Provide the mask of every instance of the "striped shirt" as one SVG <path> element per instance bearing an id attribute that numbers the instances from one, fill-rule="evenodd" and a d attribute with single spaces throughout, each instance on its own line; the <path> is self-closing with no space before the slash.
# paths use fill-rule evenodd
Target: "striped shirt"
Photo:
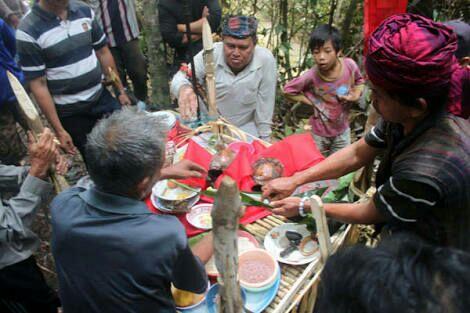
<path id="1" fill-rule="evenodd" d="M 95 52 L 106 45 L 106 39 L 105 35 L 94 18 L 94 14 L 90 7 L 80 2 L 72 1 L 69 5 L 67 20 L 63 21 L 55 15 L 42 9 L 37 3 L 23 19 L 16 34 L 18 51 L 21 66 L 27 80 L 31 80 L 39 77 L 46 76 L 48 88 L 59 111 L 63 107 L 82 102 L 94 102 L 99 96 L 103 88 L 101 82 L 102 74 L 101 67 Z"/>
<path id="2" fill-rule="evenodd" d="M 136 38 L 139 36 L 139 29 L 136 14 L 134 0 L 92 0 L 90 4 L 94 9 L 97 17 L 97 20 L 108 37 L 109 45 L 113 47 L 119 46 Z"/>
<path id="3" fill-rule="evenodd" d="M 411 132 L 405 136 L 401 125 L 388 122 L 379 121 L 365 137 L 366 143 L 376 148 L 382 148 L 386 150 L 378 170 L 376 180 L 378 188 L 374 198 L 374 203 L 377 208 L 387 220 L 387 225 L 392 231 L 405 230 L 413 231 L 431 242 L 453 246 L 470 252 L 470 124 L 465 120 L 449 115 L 432 114 L 426 118 Z"/>

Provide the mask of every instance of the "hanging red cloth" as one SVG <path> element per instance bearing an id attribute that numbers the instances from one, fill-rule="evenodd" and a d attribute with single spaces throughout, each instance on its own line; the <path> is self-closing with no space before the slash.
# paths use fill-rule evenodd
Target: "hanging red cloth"
<path id="1" fill-rule="evenodd" d="M 364 55 L 367 50 L 367 40 L 369 36 L 379 25 L 384 19 L 392 15 L 401 13 L 405 13 L 408 5 L 408 0 L 398 0 L 394 1 L 388 0 L 364 0 L 364 44 L 365 42 L 364 51 Z"/>

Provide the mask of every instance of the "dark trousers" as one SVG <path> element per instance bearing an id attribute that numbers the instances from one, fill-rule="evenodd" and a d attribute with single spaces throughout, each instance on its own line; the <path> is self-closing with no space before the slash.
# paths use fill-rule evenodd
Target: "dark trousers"
<path id="1" fill-rule="evenodd" d="M 139 39 L 135 39 L 116 47 L 111 47 L 110 49 L 116 64 L 120 78 L 124 85 L 127 83 L 126 74 L 128 75 L 132 83 L 135 96 L 140 100 L 146 102 L 147 100 L 147 67 L 145 59 L 139 46 Z"/>
<path id="2" fill-rule="evenodd" d="M 60 308 L 60 301 L 55 292 L 47 285 L 43 276 L 35 261 L 32 256 L 27 259 L 12 265 L 6 267 L 0 270 L 0 312 L 5 313 L 15 313 L 19 312 L 36 313 L 56 313 L 59 306 Z"/>
<path id="3" fill-rule="evenodd" d="M 121 107 L 117 99 L 110 94 L 107 89 L 104 89 L 100 97 L 96 102 L 89 106 L 81 112 L 69 116 L 63 117 L 59 116 L 62 125 L 72 138 L 74 144 L 78 149 L 83 157 L 83 158 L 86 163 L 85 154 L 85 147 L 87 139 L 87 135 L 90 133 L 97 121 L 113 112 Z"/>

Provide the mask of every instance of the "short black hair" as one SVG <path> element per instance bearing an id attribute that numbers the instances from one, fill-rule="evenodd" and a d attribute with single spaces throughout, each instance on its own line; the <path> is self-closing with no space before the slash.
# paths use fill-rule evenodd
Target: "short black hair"
<path id="1" fill-rule="evenodd" d="M 442 313 L 446 312 L 461 313 L 467 312 L 470 305 L 470 254 L 452 248 L 435 246 L 426 243 L 413 234 L 395 234 L 383 241 L 377 248 L 370 248 L 363 246 L 356 246 L 344 249 L 329 258 L 322 272 L 315 312 L 328 313 L 411 313 L 419 312 L 434 313 Z"/>
<path id="2" fill-rule="evenodd" d="M 325 42 L 331 40 L 334 48 L 336 52 L 340 51 L 342 47 L 342 39 L 339 30 L 334 27 L 327 24 L 323 24 L 314 29 L 310 35 L 309 44 L 309 48 L 311 51 L 315 49 L 319 48 L 323 46 Z"/>

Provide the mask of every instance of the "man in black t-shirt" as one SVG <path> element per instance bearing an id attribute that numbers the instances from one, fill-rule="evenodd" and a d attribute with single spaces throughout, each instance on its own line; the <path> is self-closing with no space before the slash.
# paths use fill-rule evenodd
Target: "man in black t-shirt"
<path id="1" fill-rule="evenodd" d="M 372 84 L 372 96 L 374 107 L 383 119 L 363 138 L 334 154 L 314 167 L 296 174 L 292 177 L 275 180 L 264 187 L 264 196 L 273 199 L 281 199 L 290 195 L 297 186 L 308 182 L 339 177 L 372 162 L 376 156 L 382 153 L 383 157 L 377 175 L 377 191 L 372 200 L 361 203 L 347 204 L 325 204 L 326 215 L 347 223 L 375 224 L 384 223 L 388 232 L 411 231 L 433 243 L 453 246 L 470 252 L 470 122 L 444 113 L 449 83 L 456 61 L 453 55 L 456 45 L 456 39 L 449 28 L 420 16 L 409 14 L 391 16 L 371 35 L 366 63 L 367 74 Z M 288 216 L 303 215 L 311 209 L 308 200 L 292 197 L 271 203 L 275 208 L 272 212 Z"/>
<path id="2" fill-rule="evenodd" d="M 216 32 L 220 24 L 222 11 L 218 0 L 204 0 L 190 1 L 190 15 L 191 45 L 186 32 L 186 24 L 187 18 L 185 8 L 185 1 L 181 0 L 161 0 L 158 5 L 160 29 L 164 42 L 175 49 L 174 61 L 171 76 L 177 71 L 181 63 L 189 63 L 191 57 L 197 54 L 202 48 L 202 28 L 203 20 L 207 19 L 212 31 Z"/>

